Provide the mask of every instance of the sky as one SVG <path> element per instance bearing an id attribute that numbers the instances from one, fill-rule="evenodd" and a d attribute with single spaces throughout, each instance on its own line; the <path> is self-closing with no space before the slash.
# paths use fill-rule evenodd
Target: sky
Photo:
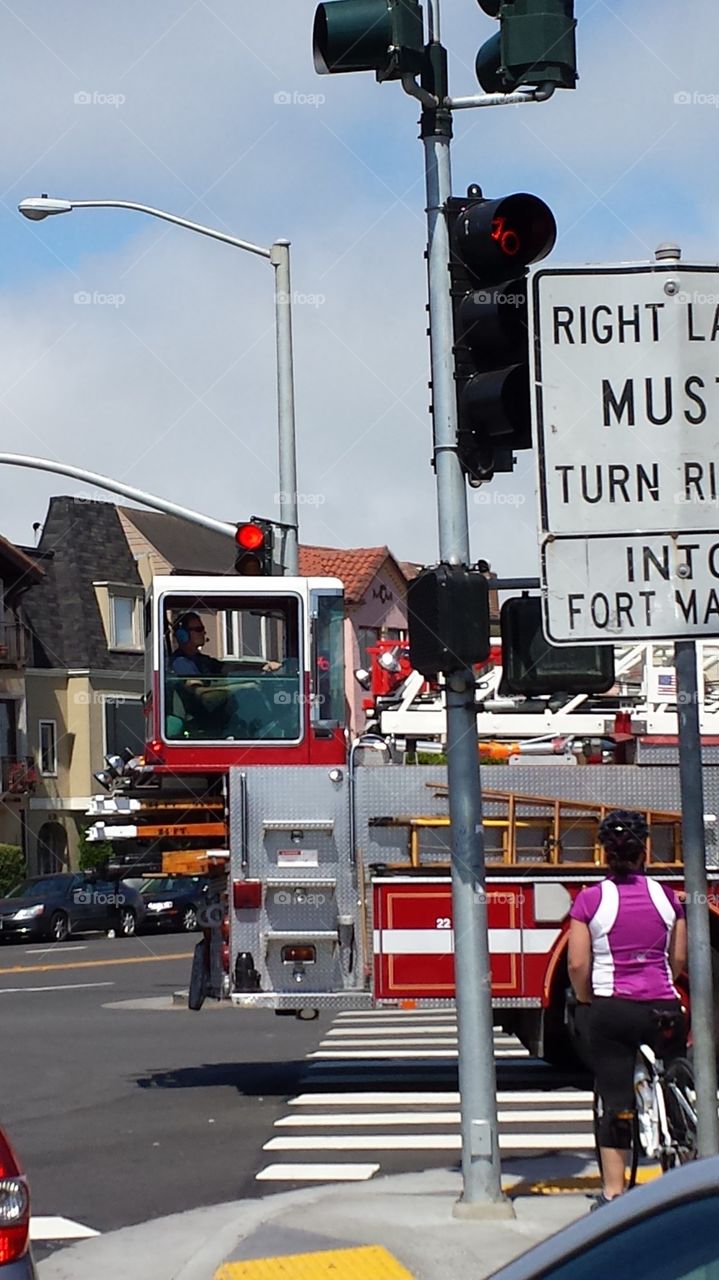
<path id="1" fill-rule="evenodd" d="M 263 259 L 136 213 L 85 209 L 31 224 L 16 213 L 23 196 L 130 200 L 163 209 L 267 247 L 277 237 L 292 241 L 300 539 L 337 547 L 387 544 L 398 558 L 431 563 L 437 560 L 437 527 L 428 385 L 423 150 L 417 139 L 418 106 L 396 83 L 378 84 L 371 73 L 318 77 L 310 55 L 314 0 L 123 0 L 1 0 L 0 13 L 2 156 L 0 163 L 0 417 L 3 451 L 31 454 L 84 467 L 229 521 L 279 514 L 272 268 Z M 540 104 L 456 112 L 452 157 L 454 194 L 477 182 L 488 196 L 530 190 L 550 204 L 558 225 L 557 246 L 545 265 L 650 260 L 662 240 L 680 243 L 685 261 L 717 262 L 719 239 L 719 70 L 719 10 L 715 0 L 576 0 L 579 87 Z M 472 556 L 486 558 L 502 576 L 537 572 L 535 456 L 521 452 L 515 472 L 468 494 Z M 53 494 L 104 495 L 71 480 L 3 467 L 1 533 L 28 546 Z M 497 28 L 473 0 L 443 0 L 443 39 L 450 53 L 450 87 L 455 96 L 479 92 L 472 69 L 476 50 Z"/>

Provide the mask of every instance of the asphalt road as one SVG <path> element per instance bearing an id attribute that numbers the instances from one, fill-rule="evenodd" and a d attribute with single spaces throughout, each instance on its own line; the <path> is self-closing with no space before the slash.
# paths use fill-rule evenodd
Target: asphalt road
<path id="1" fill-rule="evenodd" d="M 30 1178 L 34 1215 L 66 1217 L 101 1232 L 193 1207 L 264 1192 L 253 1176 L 264 1162 L 262 1147 L 286 1096 L 293 1091 L 305 1054 L 316 1046 L 320 1024 L 277 1018 L 271 1013 L 240 1013 L 212 1003 L 196 1014 L 169 1004 L 172 992 L 187 986 L 194 936 L 162 935 L 131 940 L 90 937 L 62 945 L 0 946 L 0 1080 L 0 1120 L 16 1146 Z M 153 1001 L 151 1007 L 133 1007 L 133 1001 Z"/>
<path id="2" fill-rule="evenodd" d="M 199 1014 L 171 1004 L 172 993 L 187 987 L 194 936 L 162 935 L 128 940 L 90 937 L 62 944 L 0 945 L 0 1117 L 30 1175 L 34 1219 L 62 1218 L 100 1233 L 188 1209 L 334 1180 L 362 1180 L 386 1173 L 455 1165 L 460 1156 L 456 1060 L 456 1025 L 452 1011 L 347 1013 L 306 1022 L 209 1003 Z M 592 1156 L 593 1141 L 587 1084 L 530 1059 L 515 1039 L 495 1033 L 500 1109 L 500 1148 L 511 1159 L 563 1152 L 570 1172 L 578 1172 Z M 65 1239 L 43 1223 L 43 1242 L 35 1247 L 39 1258 L 81 1232 L 70 1228 Z"/>

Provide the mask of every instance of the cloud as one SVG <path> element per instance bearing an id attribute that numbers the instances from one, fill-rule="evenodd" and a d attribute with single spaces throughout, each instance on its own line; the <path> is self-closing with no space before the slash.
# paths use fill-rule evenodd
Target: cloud
<path id="1" fill-rule="evenodd" d="M 422 150 L 416 141 L 418 106 L 395 85 L 377 85 L 372 75 L 315 77 L 309 48 L 313 5 L 277 0 L 253 7 L 230 0 L 129 0 L 118 6 L 12 0 L 0 9 L 0 46 L 5 50 L 0 105 L 6 122 L 0 224 L 4 252 L 0 257 L 0 411 L 4 449 L 47 454 L 87 466 L 228 519 L 276 512 L 276 413 L 271 269 L 260 260 L 131 214 L 87 210 L 33 226 L 18 219 L 14 205 L 27 194 L 126 198 L 156 205 L 264 244 L 281 235 L 292 239 L 300 491 L 325 500 L 301 506 L 302 535 L 308 542 L 387 543 L 402 557 L 432 560 L 437 550 L 426 339 Z M 718 177 L 708 163 L 719 116 L 706 98 L 719 91 L 713 65 L 719 21 L 711 0 L 698 0 L 683 24 L 670 0 L 577 3 L 581 84 L 542 106 L 457 113 L 453 163 L 455 192 L 478 180 L 489 194 L 527 189 L 543 196 L 555 210 L 560 234 L 553 262 L 647 258 L 661 239 L 679 238 L 687 256 L 716 257 Z M 524 498 L 510 503 L 469 501 L 473 551 L 504 573 L 536 571 L 533 459 L 526 453 L 513 476 L 497 478 L 490 491 Z M 474 92 L 473 52 L 494 28 L 473 4 L 444 6 L 454 93 Z M 26 542 L 49 494 L 80 488 L 18 472 L 4 488 L 3 532 Z"/>

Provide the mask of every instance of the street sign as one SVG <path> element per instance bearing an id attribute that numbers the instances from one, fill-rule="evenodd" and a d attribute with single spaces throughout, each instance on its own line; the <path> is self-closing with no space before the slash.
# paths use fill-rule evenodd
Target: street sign
<path id="1" fill-rule="evenodd" d="M 559 537 L 546 539 L 542 549 L 542 581 L 546 588 L 543 618 L 545 636 L 552 644 L 567 644 L 707 637 L 719 635 L 719 534 L 615 535 L 604 537 Z"/>
<path id="2" fill-rule="evenodd" d="M 536 270 L 532 279 L 532 321 L 535 366 L 534 435 L 537 456 L 545 634 L 554 643 L 593 643 L 618 639 L 690 638 L 716 633 L 719 626 L 719 269 L 664 261 L 649 265 Z"/>

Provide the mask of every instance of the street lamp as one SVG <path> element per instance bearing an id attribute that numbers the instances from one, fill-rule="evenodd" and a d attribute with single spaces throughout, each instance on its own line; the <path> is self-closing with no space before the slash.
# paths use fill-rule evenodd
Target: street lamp
<path id="1" fill-rule="evenodd" d="M 113 208 L 134 210 L 177 225 L 268 259 L 274 268 L 278 407 L 280 519 L 285 535 L 284 567 L 291 576 L 299 573 L 298 546 L 298 514 L 291 301 L 289 240 L 276 240 L 269 249 L 259 246 L 159 209 L 133 202 L 118 200 L 86 200 L 70 201 L 42 196 L 23 199 L 18 207 L 21 214 L 32 221 L 39 221 L 49 216 L 66 213 L 79 208 Z"/>

